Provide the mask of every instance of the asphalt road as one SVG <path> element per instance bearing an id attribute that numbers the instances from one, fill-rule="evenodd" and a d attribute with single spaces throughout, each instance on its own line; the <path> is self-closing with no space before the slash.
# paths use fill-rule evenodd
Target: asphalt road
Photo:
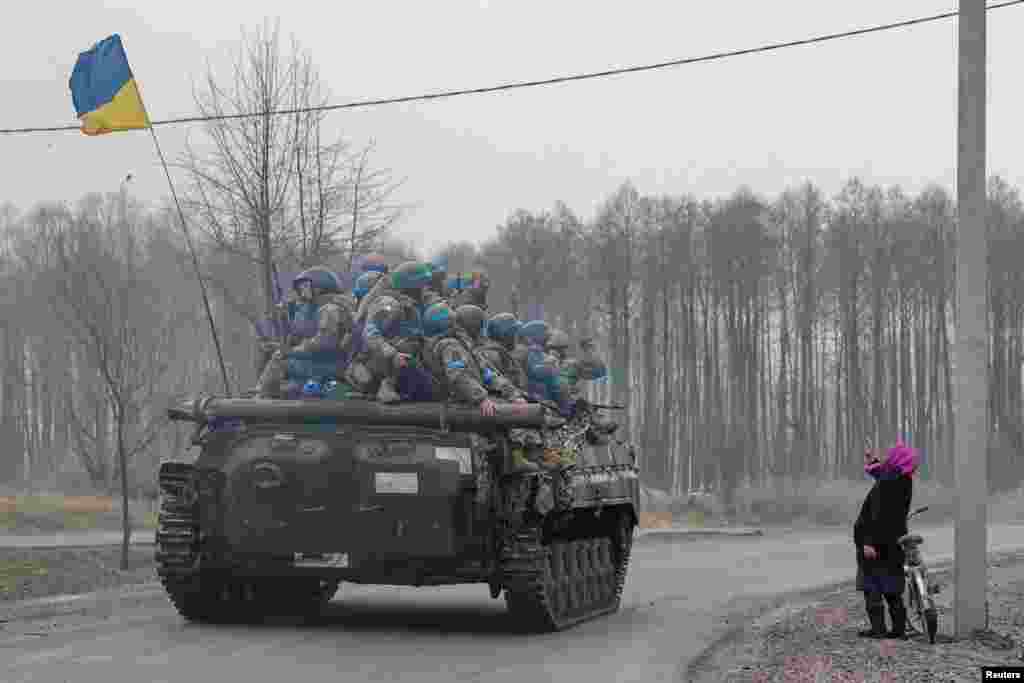
<path id="1" fill-rule="evenodd" d="M 144 591 L 127 598 L 80 601 L 60 615 L 26 621 L 9 612 L 0 632 L 0 680 L 7 682 L 84 683 L 234 681 L 325 681 L 351 683 L 404 680 L 423 682 L 479 681 L 579 681 L 616 683 L 682 680 L 688 663 L 730 627 L 722 617 L 772 596 L 853 578 L 851 539 L 846 531 L 767 531 L 762 537 L 720 537 L 679 540 L 648 538 L 636 546 L 621 612 L 556 635 L 526 636 L 509 632 L 502 601 L 490 599 L 484 586 L 429 588 L 362 587 L 344 584 L 322 620 L 308 623 L 283 621 L 251 627 L 191 625 L 180 619 L 160 592 Z M 926 559 L 935 562 L 952 556 L 953 528 L 916 528 L 925 538 Z M 1024 525 L 992 524 L 988 535 L 991 552 L 1024 547 Z"/>

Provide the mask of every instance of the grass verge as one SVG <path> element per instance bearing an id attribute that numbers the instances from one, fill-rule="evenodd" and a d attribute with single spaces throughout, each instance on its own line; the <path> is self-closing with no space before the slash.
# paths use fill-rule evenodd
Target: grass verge
<path id="1" fill-rule="evenodd" d="M 120 501 L 104 496 L 66 496 L 59 494 L 14 494 L 0 497 L 0 534 L 30 535 L 80 531 L 117 531 L 121 529 L 122 517 Z M 151 504 L 137 501 L 129 501 L 129 514 L 133 529 L 152 529 L 156 527 L 157 515 L 153 512 Z"/>
<path id="2" fill-rule="evenodd" d="M 121 551 L 119 546 L 98 548 L 48 549 L 0 549 L 0 603 L 65 594 L 84 593 L 156 580 L 153 547 L 129 548 L 128 570 L 120 570 Z"/>

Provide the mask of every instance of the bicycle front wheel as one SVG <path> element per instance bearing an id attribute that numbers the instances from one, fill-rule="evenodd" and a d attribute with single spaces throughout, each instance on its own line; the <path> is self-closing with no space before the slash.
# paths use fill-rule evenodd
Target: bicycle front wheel
<path id="1" fill-rule="evenodd" d="M 909 631 L 924 632 L 924 628 L 922 623 L 920 623 L 920 612 L 918 606 L 920 602 L 916 587 L 916 583 L 912 573 L 907 572 L 905 592 L 906 624 Z"/>
<path id="2" fill-rule="evenodd" d="M 924 616 L 927 626 L 927 631 L 930 643 L 934 645 L 938 626 L 937 610 L 933 607 L 925 608 Z"/>
<path id="3" fill-rule="evenodd" d="M 928 618 L 928 598 L 927 587 L 921 572 L 916 569 L 910 572 L 908 587 L 911 599 L 908 605 L 908 615 L 913 613 L 913 626 L 916 631 L 922 634 L 929 633 Z"/>

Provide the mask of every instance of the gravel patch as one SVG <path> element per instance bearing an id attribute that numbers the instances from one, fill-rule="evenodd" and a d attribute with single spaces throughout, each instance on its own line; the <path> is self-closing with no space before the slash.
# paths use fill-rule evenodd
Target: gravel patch
<path id="1" fill-rule="evenodd" d="M 965 640 L 956 640 L 952 634 L 954 588 L 952 570 L 931 571 L 932 581 L 941 585 L 943 590 L 935 597 L 939 615 L 939 631 L 933 646 L 924 634 L 913 634 L 908 641 L 867 639 L 858 637 L 856 631 L 868 627 L 861 594 L 850 585 L 817 598 L 764 613 L 737 631 L 710 656 L 696 680 L 726 683 L 825 682 L 891 683 L 904 682 L 974 682 L 980 680 L 979 667 L 998 665 L 1024 666 L 1024 552 L 994 559 L 989 570 L 989 629 Z"/>
<path id="2" fill-rule="evenodd" d="M 153 547 L 132 547 L 129 551 L 129 569 L 120 570 L 121 550 L 117 546 L 97 548 L 28 549 L 0 549 L 0 603 L 8 603 L 22 600 L 67 594 L 76 594 L 156 581 Z"/>

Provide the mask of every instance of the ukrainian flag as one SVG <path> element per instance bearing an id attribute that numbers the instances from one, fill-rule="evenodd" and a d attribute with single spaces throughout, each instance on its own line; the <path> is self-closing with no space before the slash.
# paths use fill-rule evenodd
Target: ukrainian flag
<path id="1" fill-rule="evenodd" d="M 82 122 L 82 132 L 87 135 L 100 135 L 116 131 L 148 128 L 150 124 L 119 35 L 115 34 L 95 44 L 89 51 L 80 53 L 69 82 L 75 109 L 78 117 Z"/>

